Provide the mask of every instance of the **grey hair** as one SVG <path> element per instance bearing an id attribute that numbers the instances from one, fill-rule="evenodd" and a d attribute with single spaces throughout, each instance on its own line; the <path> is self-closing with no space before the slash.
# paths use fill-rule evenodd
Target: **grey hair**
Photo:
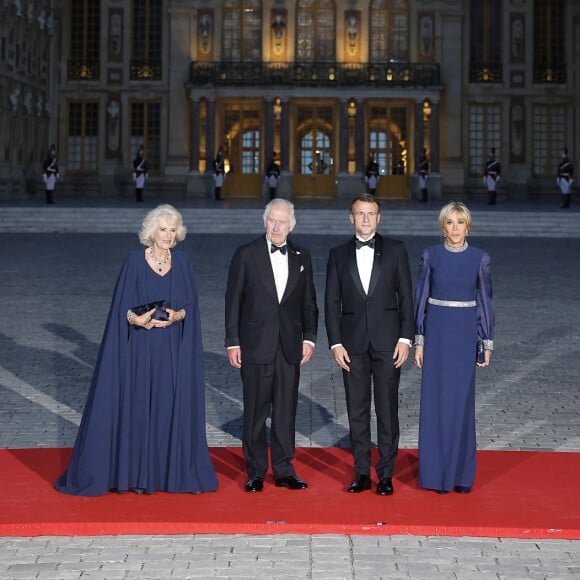
<path id="1" fill-rule="evenodd" d="M 276 207 L 280 207 L 286 209 L 290 212 L 289 218 L 290 222 L 290 227 L 294 227 L 296 223 L 296 219 L 295 215 L 294 206 L 290 201 L 282 198 L 276 198 L 269 202 L 265 207 L 263 217 L 264 225 L 266 225 L 268 219 L 271 211 L 273 209 Z"/>
<path id="2" fill-rule="evenodd" d="M 146 216 L 140 229 L 138 234 L 140 243 L 148 247 L 153 245 L 155 232 L 159 224 L 160 219 L 165 217 L 177 227 L 177 232 L 174 246 L 185 239 L 187 233 L 187 229 L 183 222 L 182 215 L 172 205 L 166 204 L 162 204 L 150 211 Z"/>
<path id="3" fill-rule="evenodd" d="M 456 212 L 466 221 L 467 228 L 470 229 L 471 227 L 472 219 L 471 212 L 464 203 L 456 201 L 452 201 L 445 205 L 440 211 L 438 219 L 438 223 L 441 229 L 443 229 L 444 221 L 449 217 L 451 213 Z"/>

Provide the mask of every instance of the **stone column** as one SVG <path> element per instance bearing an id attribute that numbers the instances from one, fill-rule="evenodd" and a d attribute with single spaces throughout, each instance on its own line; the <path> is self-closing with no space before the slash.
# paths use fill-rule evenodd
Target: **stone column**
<path id="1" fill-rule="evenodd" d="M 423 100 L 420 101 L 416 100 L 415 103 L 415 141 L 414 156 L 415 172 L 424 146 L 424 131 L 425 129 L 423 111 Z"/>
<path id="2" fill-rule="evenodd" d="M 290 133 L 289 104 L 287 99 L 282 99 L 282 105 L 280 129 L 280 135 L 281 149 L 280 153 L 281 171 L 287 173 L 289 172 L 290 156 Z"/>
<path id="3" fill-rule="evenodd" d="M 199 99 L 192 96 L 190 98 L 190 133 L 189 172 L 192 173 L 199 173 L 199 158 L 200 136 L 200 106 Z"/>
<path id="4" fill-rule="evenodd" d="M 429 147 L 430 158 L 429 199 L 442 199 L 442 176 L 440 172 L 440 106 L 438 98 L 437 100 L 432 100 L 431 105 L 430 130 L 430 140 Z"/>
<path id="5" fill-rule="evenodd" d="M 440 137 L 439 100 L 431 102 L 430 134 L 430 144 L 429 142 L 430 156 L 431 172 L 440 173 Z"/>
<path id="6" fill-rule="evenodd" d="M 349 139 L 349 128 L 348 105 L 348 100 L 343 100 L 340 105 L 339 132 L 339 174 L 348 175 L 348 161 Z"/>
<path id="7" fill-rule="evenodd" d="M 291 173 L 289 169 L 290 163 L 290 125 L 289 104 L 288 100 L 283 98 L 281 105 L 280 130 L 280 162 L 281 176 L 278 184 L 277 197 L 292 198 L 292 180 Z"/>
<path id="8" fill-rule="evenodd" d="M 268 97 L 265 101 L 264 131 L 264 152 L 263 167 L 264 171 L 270 161 L 274 146 L 274 125 L 273 104 L 273 100 Z"/>
<path id="9" fill-rule="evenodd" d="M 355 133 L 355 151 L 356 173 L 359 174 L 364 174 L 365 166 L 365 146 L 364 135 L 365 117 L 363 103 L 356 102 Z"/>
<path id="10" fill-rule="evenodd" d="M 206 135 L 206 174 L 211 173 L 213 160 L 217 152 L 216 148 L 215 129 L 216 125 L 215 112 L 216 108 L 214 99 L 208 99 L 207 102 Z"/>

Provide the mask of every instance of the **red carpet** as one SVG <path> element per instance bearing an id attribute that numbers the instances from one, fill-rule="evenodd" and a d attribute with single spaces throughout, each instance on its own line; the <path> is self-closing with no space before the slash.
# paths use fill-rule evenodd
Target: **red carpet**
<path id="1" fill-rule="evenodd" d="M 578 498 L 580 475 L 580 453 L 479 451 L 476 483 L 471 494 L 450 493 L 444 496 L 417 488 L 417 450 L 401 450 L 397 461 L 394 496 L 381 497 L 372 492 L 348 494 L 343 490 L 353 477 L 350 450 L 335 448 L 304 448 L 297 450 L 295 465 L 298 474 L 309 483 L 309 490 L 295 491 L 275 487 L 269 475 L 263 493 L 251 494 L 243 492 L 245 477 L 241 448 L 211 448 L 211 454 L 221 483 L 218 492 L 196 496 L 159 493 L 148 496 L 110 494 L 96 498 L 82 498 L 63 495 L 53 489 L 52 484 L 68 464 L 71 449 L 0 449 L 0 536 L 137 534 L 192 534 L 196 533 L 259 534 L 287 533 L 396 534 L 580 539 L 580 502 Z"/>

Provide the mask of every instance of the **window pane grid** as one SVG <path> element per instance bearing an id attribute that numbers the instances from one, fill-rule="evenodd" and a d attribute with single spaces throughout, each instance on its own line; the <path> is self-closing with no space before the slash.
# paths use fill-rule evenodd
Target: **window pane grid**
<path id="1" fill-rule="evenodd" d="M 296 44 L 296 60 L 302 62 L 333 62 L 335 58 L 335 46 L 336 32 L 334 3 L 329 0 L 300 0 L 297 7 Z"/>
<path id="2" fill-rule="evenodd" d="M 566 110 L 564 106 L 558 105 L 535 105 L 532 112 L 533 135 L 532 172 L 535 177 L 547 178 L 556 175 L 560 157 L 567 141 L 567 133 Z"/>
<path id="3" fill-rule="evenodd" d="M 96 172 L 98 168 L 98 103 L 94 102 L 70 102 L 68 109 L 68 129 L 67 152 L 67 168 L 71 171 L 79 171 Z"/>
<path id="4" fill-rule="evenodd" d="M 159 170 L 160 166 L 161 146 L 161 104 L 155 100 L 150 102 L 132 102 L 130 106 L 130 126 L 129 130 L 130 138 L 131 160 L 139 147 L 143 146 L 150 171 L 154 172 Z"/>
<path id="5" fill-rule="evenodd" d="M 261 62 L 262 56 L 262 17 L 261 2 L 257 0 L 231 0 L 224 3 L 223 12 L 222 37 L 222 55 L 224 60 L 238 62 Z"/>
<path id="6" fill-rule="evenodd" d="M 468 148 L 469 152 L 468 171 L 470 176 L 481 176 L 487 155 L 491 149 L 495 149 L 496 158 L 501 159 L 500 148 L 501 122 L 501 106 L 494 104 L 470 104 L 469 109 L 469 141 Z"/>

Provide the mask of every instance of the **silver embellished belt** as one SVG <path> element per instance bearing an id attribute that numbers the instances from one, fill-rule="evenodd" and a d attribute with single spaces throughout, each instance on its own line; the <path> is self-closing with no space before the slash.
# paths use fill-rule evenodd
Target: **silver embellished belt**
<path id="1" fill-rule="evenodd" d="M 439 306 L 452 307 L 459 307 L 461 308 L 474 307 L 477 305 L 476 301 L 455 301 L 441 300 L 433 298 L 428 298 L 428 303 Z"/>

